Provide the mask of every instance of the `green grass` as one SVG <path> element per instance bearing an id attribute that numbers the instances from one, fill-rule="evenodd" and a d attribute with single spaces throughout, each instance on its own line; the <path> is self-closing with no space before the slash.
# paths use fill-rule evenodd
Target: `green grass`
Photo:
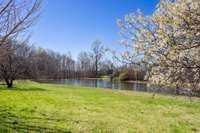
<path id="1" fill-rule="evenodd" d="M 79 132 L 90 133 L 88 132 L 101 133 L 103 132 L 108 133 L 125 133 L 129 132 L 138 133 L 181 133 L 200 132 L 200 103 L 198 98 L 194 98 L 191 103 L 188 98 L 157 95 L 155 99 L 152 99 L 152 94 L 126 91 L 115 91 L 103 89 L 97 89 L 85 87 L 69 86 L 37 83 L 28 81 L 19 81 L 15 83 L 15 87 L 13 90 L 9 90 L 3 86 L 0 86 L 0 132 L 55 132 L 59 133 L 66 132 Z"/>
<path id="2" fill-rule="evenodd" d="M 105 80 L 110 80 L 111 79 L 110 76 L 106 75 L 102 76 L 101 75 L 100 79 Z"/>

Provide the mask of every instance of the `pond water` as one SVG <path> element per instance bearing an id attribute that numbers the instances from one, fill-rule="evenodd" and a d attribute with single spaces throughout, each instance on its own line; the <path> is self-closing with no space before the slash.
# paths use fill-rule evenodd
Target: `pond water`
<path id="1" fill-rule="evenodd" d="M 136 83 L 118 82 L 114 82 L 105 80 L 95 79 L 61 79 L 57 80 L 43 80 L 39 82 L 52 83 L 62 84 L 73 85 L 89 87 L 104 88 L 106 88 L 116 90 L 129 90 L 136 91 L 149 92 L 153 92 L 167 94 L 177 94 L 177 90 L 173 89 L 166 88 L 162 88 L 154 86 L 150 86 L 146 83 Z M 180 89 L 178 93 L 179 94 L 184 95 L 188 93 L 184 90 L 182 90 Z"/>

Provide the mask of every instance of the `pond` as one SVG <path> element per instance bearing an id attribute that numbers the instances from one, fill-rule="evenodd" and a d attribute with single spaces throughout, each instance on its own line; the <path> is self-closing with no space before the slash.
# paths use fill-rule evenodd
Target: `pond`
<path id="1" fill-rule="evenodd" d="M 57 80 L 40 80 L 40 82 L 51 83 L 63 84 L 72 85 L 82 86 L 89 87 L 102 88 L 106 88 L 116 90 L 129 90 L 136 91 L 149 92 L 153 92 L 167 94 L 177 94 L 177 93 L 180 95 L 187 95 L 188 93 L 187 91 L 182 89 L 178 90 L 178 92 L 175 89 L 163 88 L 155 86 L 151 86 L 146 83 L 141 83 L 117 82 L 118 81 L 114 82 L 108 80 L 94 79 L 61 79 Z"/>

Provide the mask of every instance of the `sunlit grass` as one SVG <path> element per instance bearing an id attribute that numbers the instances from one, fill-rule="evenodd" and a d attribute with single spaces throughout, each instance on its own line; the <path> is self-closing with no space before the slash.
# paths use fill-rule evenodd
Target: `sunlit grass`
<path id="1" fill-rule="evenodd" d="M 15 85 L 15 89 L 9 90 L 5 86 L 1 86 L 0 90 L 0 131 L 3 132 L 27 132 L 31 131 L 36 132 L 87 132 L 117 132 L 121 133 L 132 132 L 144 133 L 148 132 L 157 133 L 174 133 L 172 132 L 181 133 L 200 132 L 200 103 L 198 97 L 191 103 L 188 98 L 157 95 L 155 99 L 152 99 L 152 94 L 126 91 L 115 91 L 103 89 L 98 89 L 83 87 L 59 85 L 47 84 L 43 84 L 27 81 L 18 81 Z"/>

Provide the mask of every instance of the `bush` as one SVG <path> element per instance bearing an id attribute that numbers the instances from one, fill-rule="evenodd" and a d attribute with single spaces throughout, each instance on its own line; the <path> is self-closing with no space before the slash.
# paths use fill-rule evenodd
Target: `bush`
<path id="1" fill-rule="evenodd" d="M 125 72 L 120 73 L 119 78 L 120 82 L 121 81 L 129 80 L 129 75 L 127 71 Z"/>

